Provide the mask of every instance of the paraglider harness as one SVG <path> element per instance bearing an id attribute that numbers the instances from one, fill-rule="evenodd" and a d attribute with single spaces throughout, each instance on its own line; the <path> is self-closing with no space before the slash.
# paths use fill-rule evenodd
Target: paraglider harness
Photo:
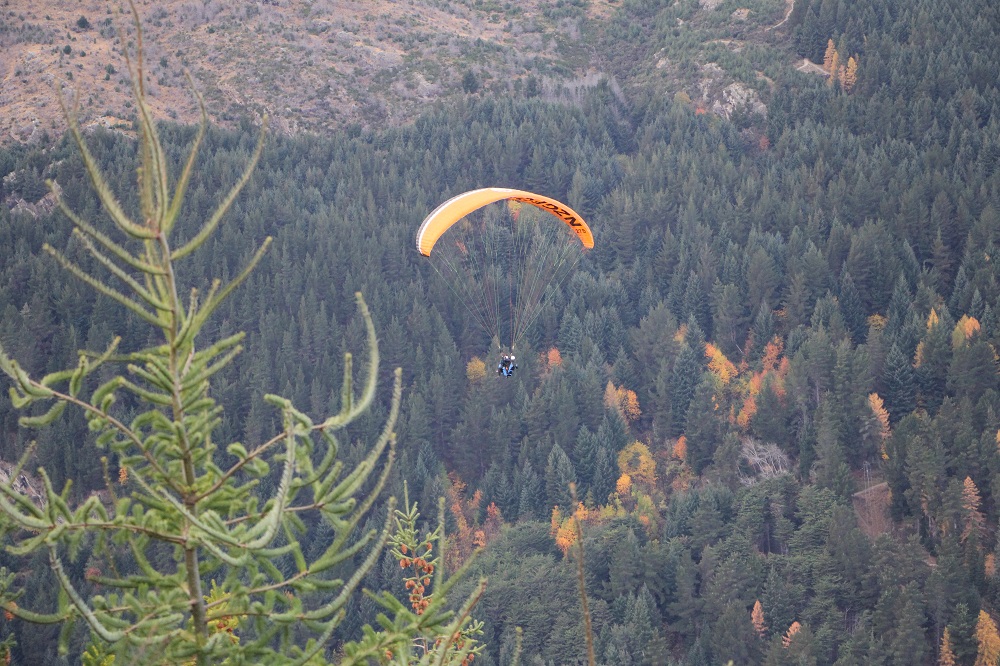
<path id="1" fill-rule="evenodd" d="M 515 356 L 508 354 L 503 354 L 497 368 L 497 372 L 498 376 L 508 377 L 512 377 L 516 369 L 518 368 Z"/>

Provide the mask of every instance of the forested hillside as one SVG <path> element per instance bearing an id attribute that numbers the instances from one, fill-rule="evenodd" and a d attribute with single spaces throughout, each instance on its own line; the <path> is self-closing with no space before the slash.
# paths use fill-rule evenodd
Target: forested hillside
<path id="1" fill-rule="evenodd" d="M 401 496 L 403 480 L 429 517 L 440 495 L 449 497 L 451 554 L 456 561 L 485 543 L 474 570 L 490 577 L 475 616 L 484 621 L 487 652 L 474 663 L 508 665 L 517 625 L 525 630 L 521 663 L 582 663 L 586 656 L 567 518 L 575 511 L 584 525 L 587 578 L 598 658 L 602 664 L 996 664 L 1000 649 L 1000 581 L 996 568 L 1000 506 L 1000 268 L 1000 8 L 993 2 L 797 0 L 789 22 L 797 54 L 825 64 L 830 77 L 788 70 L 772 82 L 765 116 L 748 111 L 725 121 L 682 96 L 618 94 L 602 84 L 576 104 L 554 104 L 524 95 L 476 96 L 430 110 L 408 127 L 271 139 L 253 179 L 185 282 L 202 283 L 242 267 L 266 234 L 276 239 L 260 267 L 220 310 L 212 337 L 247 329 L 246 353 L 213 387 L 229 407 L 218 441 L 254 440 L 277 425 L 259 397 L 278 392 L 318 415 L 329 411 L 338 395 L 343 351 L 363 349 L 364 328 L 354 315 L 354 292 L 362 291 L 375 319 L 386 378 L 397 364 L 405 374 L 398 461 L 389 493 Z M 412 244 L 423 216 L 452 194 L 490 184 L 528 189 L 564 200 L 587 218 L 598 240 L 539 316 L 518 356 L 522 367 L 513 380 L 493 377 L 491 343 Z M 103 349 L 113 334 L 134 338 L 139 326 L 123 310 L 70 279 L 39 251 L 43 242 L 65 247 L 66 220 L 39 207 L 0 212 L 0 342 L 37 374 L 73 365 L 77 347 Z M 0 404 L 0 459 L 14 462 L 32 437 L 38 440 L 37 460 L 82 496 L 104 482 L 84 419 L 70 415 L 43 432 L 21 431 L 7 401 Z M 93 219 L 99 209 L 75 152 L 64 142 L 0 152 L 1 199 L 42 200 L 44 177 L 56 180 L 72 207 Z M 192 219 L 210 208 L 238 175 L 256 141 L 250 125 L 238 131 L 211 130 L 189 198 Z M 97 130 L 89 137 L 96 158 L 127 187 L 136 167 L 129 138 Z M 674 14 L 657 3 L 629 3 L 619 14 L 645 35 L 668 35 Z M 43 663 L 46 628 L 18 627 L 22 663 Z M 375 604 L 360 598 L 341 631 L 343 640 L 374 619 Z M 178 163 L 195 130 L 170 124 L 161 129 Z M 398 589 L 398 563 L 387 555 L 369 587 Z M 375 408 L 351 434 L 369 442 L 386 418 Z M 575 480 L 583 506 L 573 507 L 567 488 Z"/>

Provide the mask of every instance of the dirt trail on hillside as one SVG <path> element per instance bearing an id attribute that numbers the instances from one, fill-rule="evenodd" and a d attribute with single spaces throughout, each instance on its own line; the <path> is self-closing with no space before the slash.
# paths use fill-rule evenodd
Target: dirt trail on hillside
<path id="1" fill-rule="evenodd" d="M 787 22 L 794 8 L 794 0 L 786 0 L 787 9 L 784 17 L 781 21 L 774 25 L 767 28 L 765 31 L 770 31 L 775 29 Z"/>

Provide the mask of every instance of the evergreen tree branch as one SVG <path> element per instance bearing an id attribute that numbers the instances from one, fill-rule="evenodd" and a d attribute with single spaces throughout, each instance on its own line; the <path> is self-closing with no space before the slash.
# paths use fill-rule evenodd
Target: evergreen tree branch
<path id="1" fill-rule="evenodd" d="M 143 158 L 140 170 L 140 200 L 142 204 L 142 210 L 147 225 L 152 227 L 162 237 L 162 216 L 163 208 L 169 199 L 166 163 L 161 148 L 161 143 L 149 107 L 145 104 L 138 104 L 136 108 L 140 124 L 140 135 Z M 134 94 L 135 99 L 145 99 L 143 42 L 144 36 L 138 11 L 133 0 L 128 0 L 136 31 L 136 58 L 134 64 L 127 48 L 122 49 Z M 120 39 L 124 45 L 126 40 Z"/>
<path id="2" fill-rule="evenodd" d="M 240 285 L 258 265 L 271 243 L 273 239 L 269 236 L 265 240 L 245 268 L 218 293 L 208 299 L 202 309 L 192 316 L 191 330 L 198 332 L 208 318 L 236 287 Z M 182 330 L 181 334 L 182 340 L 188 331 Z"/>
<path id="3" fill-rule="evenodd" d="M 382 530 L 364 561 L 346 582 L 339 595 L 327 605 L 321 608 L 303 615 L 303 619 L 310 620 L 323 620 L 342 609 L 367 574 L 376 564 L 388 540 L 391 523 L 391 518 L 395 509 L 396 502 L 394 497 L 390 497 L 387 503 L 386 520 Z"/>
<path id="4" fill-rule="evenodd" d="M 200 113 L 200 119 L 197 133 L 184 167 L 174 189 L 174 196 L 167 211 L 162 225 L 163 233 L 168 235 L 172 232 L 188 187 L 198 153 L 208 127 L 208 116 L 203 96 L 196 88 L 190 73 L 185 68 L 185 75 L 198 104 Z"/>
<path id="5" fill-rule="evenodd" d="M 90 628 L 104 641 L 113 642 L 120 640 L 126 635 L 122 632 L 109 630 L 99 619 L 90 607 L 78 592 L 66 573 L 58 556 L 55 544 L 48 544 L 50 566 L 60 583 L 61 588 L 65 591 L 77 613 L 85 620 Z"/>
<path id="6" fill-rule="evenodd" d="M 193 238 L 170 255 L 170 259 L 174 261 L 183 258 L 202 245 L 215 230 L 224 215 L 229 209 L 237 196 L 249 180 L 251 174 L 261 156 L 264 146 L 268 118 L 266 113 L 262 120 L 262 124 L 257 145 L 243 173 L 206 223 Z"/>
<path id="7" fill-rule="evenodd" d="M 89 150 L 80 130 L 75 112 L 67 108 L 61 89 L 57 95 L 63 114 L 67 121 L 70 132 L 82 156 L 87 174 L 103 206 L 117 226 L 130 237 L 138 239 L 150 239 L 156 236 L 154 232 L 132 222 L 121 208 L 120 204 L 113 194 L 95 160 Z"/>
<path id="8" fill-rule="evenodd" d="M 117 277 L 124 282 L 143 300 L 149 305 L 155 309 L 160 310 L 166 310 L 168 306 L 155 297 L 136 281 L 97 249 L 86 235 L 78 229 L 74 229 L 74 234 L 95 259 Z"/>
<path id="9" fill-rule="evenodd" d="M 108 653 L 134 663 L 157 651 L 157 658 L 176 663 L 307 663 L 319 654 L 343 620 L 347 603 L 383 553 L 396 503 L 390 498 L 385 526 L 358 536 L 355 530 L 375 506 L 393 470 L 402 387 L 401 370 L 395 372 L 388 416 L 362 460 L 345 473 L 335 432 L 358 420 L 374 402 L 380 358 L 373 319 L 360 293 L 356 300 L 366 330 L 367 374 L 355 396 L 352 355 L 346 354 L 340 411 L 316 423 L 285 398 L 265 397 L 282 412 L 283 431 L 249 452 L 235 441 L 226 450 L 239 459 L 224 471 L 216 465 L 213 437 L 224 409 L 211 398 L 209 381 L 241 353 L 243 334 L 232 335 L 199 351 L 194 341 L 216 310 L 259 264 L 272 239 L 267 238 L 236 278 L 224 285 L 216 279 L 204 294 L 193 288 L 181 300 L 175 263 L 205 244 L 246 184 L 263 153 L 267 119 L 244 171 L 190 240 L 173 250 L 171 237 L 207 130 L 207 112 L 196 90 L 203 119 L 171 197 L 167 157 L 144 94 L 143 37 L 136 4 L 129 0 L 139 44 L 125 56 L 136 101 L 139 135 L 138 193 L 143 222 L 129 219 L 88 149 L 73 109 L 61 94 L 60 101 L 91 182 L 112 223 L 130 239 L 143 241 L 143 250 L 134 254 L 70 210 L 53 183 L 56 199 L 87 251 L 123 285 L 122 292 L 87 272 L 51 246 L 44 247 L 70 273 L 152 325 L 161 341 L 138 351 L 116 355 L 117 338 L 102 355 L 81 352 L 76 367 L 53 372 L 36 382 L 0 349 L 0 369 L 13 379 L 12 399 L 20 409 L 44 399 L 55 401 L 47 413 L 23 418 L 24 424 L 43 425 L 67 405 L 81 409 L 100 446 L 110 446 L 121 466 L 120 483 L 131 489 L 118 498 L 104 458 L 101 469 L 114 506 L 106 507 L 95 495 L 77 506 L 70 503 L 70 483 L 58 494 L 43 468 L 44 499 L 36 505 L 8 484 L 0 484 L 1 530 L 12 539 L 8 553 L 26 556 L 45 549 L 61 591 L 59 613 L 44 617 L 63 623 L 64 645 L 74 618 L 82 618 Z M 417 632 L 464 631 L 468 612 L 446 612 L 444 595 L 457 578 L 438 584 L 429 616 L 391 628 L 388 643 L 407 644 Z M 108 560 L 112 575 L 86 575 L 113 592 L 86 600 L 65 564 L 81 556 L 87 535 L 94 536 L 94 555 Z M 310 562 L 295 536 L 306 528 L 306 512 L 313 512 L 336 532 L 332 544 Z M 107 360 L 124 363 L 129 379 L 120 374 L 98 384 L 87 401 L 79 397 L 87 377 Z M 140 409 L 128 426 L 110 413 L 120 388 L 128 391 L 128 409 Z M 267 499 L 258 495 L 269 464 L 281 459 L 277 484 Z M 358 558 L 362 560 L 347 576 L 332 581 L 323 572 Z M 207 598 L 201 590 L 218 571 L 224 583 Z M 452 645 L 437 662 L 450 662 L 470 649 Z M 302 594 L 323 594 L 322 601 L 303 608 Z M 178 560 L 162 568 L 162 549 L 178 553 Z M 235 621 L 240 641 L 218 629 Z M 313 632 L 304 648 L 293 644 L 299 632 Z M 14 598 L 6 588 L 0 591 L 0 605 Z M 243 628 L 240 618 L 255 618 Z"/>
<path id="10" fill-rule="evenodd" d="M 44 244 L 42 249 L 55 258 L 58 263 L 75 276 L 99 292 L 120 303 L 146 321 L 154 325 L 159 325 L 159 321 L 155 315 L 151 314 L 140 305 L 123 294 L 93 278 L 48 244 Z"/>
<path id="11" fill-rule="evenodd" d="M 106 249 L 133 268 L 149 275 L 165 275 L 165 271 L 159 267 L 141 260 L 130 253 L 76 214 L 65 202 L 59 189 L 53 181 L 47 181 L 49 187 L 56 198 L 56 202 L 59 208 L 71 221 L 79 231 L 96 240 Z"/>

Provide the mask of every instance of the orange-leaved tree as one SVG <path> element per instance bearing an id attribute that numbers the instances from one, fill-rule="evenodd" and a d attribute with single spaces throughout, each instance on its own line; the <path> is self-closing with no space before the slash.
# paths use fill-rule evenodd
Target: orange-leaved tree
<path id="1" fill-rule="evenodd" d="M 985 526 L 985 517 L 980 510 L 981 498 L 978 488 L 972 479 L 968 476 L 964 479 L 962 495 L 962 504 L 964 512 L 963 521 L 962 542 L 972 537 L 979 537 L 982 533 Z"/>
<path id="2" fill-rule="evenodd" d="M 885 444 L 891 434 L 888 410 L 885 408 L 883 399 L 876 393 L 870 393 L 867 398 L 868 412 L 864 416 L 861 429 L 862 438 L 873 450 L 877 449 L 883 461 L 889 459 Z"/>
<path id="3" fill-rule="evenodd" d="M 762 638 L 765 636 L 768 628 L 765 622 L 761 601 L 756 600 L 751 613 L 751 621 L 754 628 L 758 635 Z"/>
<path id="4" fill-rule="evenodd" d="M 784 635 L 782 639 L 782 643 L 785 648 L 788 648 L 791 644 L 796 634 L 798 634 L 801 629 L 801 624 L 797 621 L 793 621 Z"/>
<path id="5" fill-rule="evenodd" d="M 499 535 L 503 524 L 503 517 L 499 508 L 493 502 L 487 507 L 485 520 L 481 525 L 478 518 L 482 499 L 482 491 L 476 490 L 470 498 L 466 497 L 467 485 L 456 474 L 452 473 L 448 475 L 451 483 L 448 489 L 448 508 L 456 523 L 456 530 L 447 536 L 447 550 L 445 554 L 445 564 L 450 572 L 457 570 L 466 562 L 478 548 L 482 548 Z"/>

